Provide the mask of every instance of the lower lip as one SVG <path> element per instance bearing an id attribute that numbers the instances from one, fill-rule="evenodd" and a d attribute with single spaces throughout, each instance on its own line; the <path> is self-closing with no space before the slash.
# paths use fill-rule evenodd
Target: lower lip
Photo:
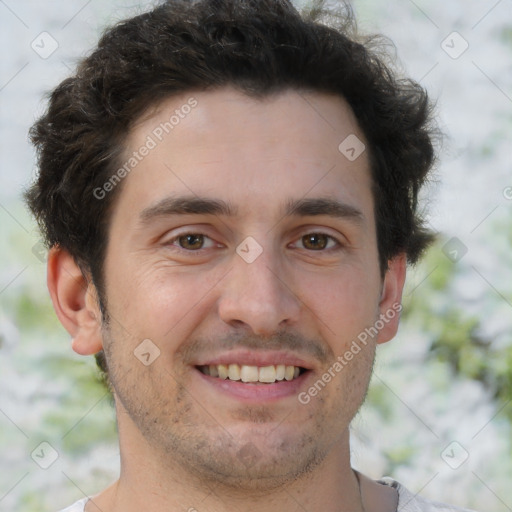
<path id="1" fill-rule="evenodd" d="M 207 384 L 220 392 L 246 402 L 269 402 L 288 397 L 296 397 L 302 388 L 304 388 L 306 379 L 310 376 L 311 371 L 306 371 L 298 377 L 290 381 L 285 380 L 267 384 L 249 383 L 244 383 L 240 381 L 236 381 L 212 377 L 203 373 L 199 370 L 195 369 L 198 376 Z"/>

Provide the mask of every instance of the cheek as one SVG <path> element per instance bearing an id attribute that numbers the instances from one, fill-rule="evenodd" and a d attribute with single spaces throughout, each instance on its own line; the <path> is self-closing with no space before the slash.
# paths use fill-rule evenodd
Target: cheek
<path id="1" fill-rule="evenodd" d="M 121 269 L 111 275 L 109 294 L 111 312 L 118 315 L 119 319 L 125 326 L 127 331 L 139 337 L 152 339 L 158 341 L 180 339 L 190 326 L 199 322 L 198 318 L 205 316 L 210 308 L 215 286 L 222 277 L 222 273 L 217 271 L 200 273 L 197 269 L 179 269 L 170 267 L 166 263 L 142 266 L 127 275 Z M 142 268 L 148 269 L 145 273 Z M 129 279 L 124 276 L 131 275 Z"/>
<path id="2" fill-rule="evenodd" d="M 336 275 L 317 276 L 313 279 L 302 279 L 302 292 L 303 302 L 321 321 L 325 328 L 326 339 L 334 338 L 344 340 L 356 336 L 359 332 L 373 322 L 378 313 L 379 293 L 379 287 L 370 276 L 354 267 L 348 268 Z"/>

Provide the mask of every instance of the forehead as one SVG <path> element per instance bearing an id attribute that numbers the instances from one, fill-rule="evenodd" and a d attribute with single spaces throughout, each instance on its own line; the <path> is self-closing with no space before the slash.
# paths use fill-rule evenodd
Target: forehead
<path id="1" fill-rule="evenodd" d="M 369 200 L 371 187 L 368 158 L 365 150 L 364 138 L 351 109 L 343 99 L 336 96 L 290 90 L 263 98 L 252 98 L 229 87 L 213 91 L 188 93 L 166 99 L 147 111 L 132 127 L 126 140 L 122 165 L 129 170 L 123 180 L 122 202 L 127 201 L 140 210 L 170 195 L 189 195 L 222 197 L 237 206 L 242 215 L 247 208 L 259 208 L 262 214 L 271 210 L 274 203 L 282 209 L 282 198 L 303 198 L 311 194 L 357 202 Z"/>

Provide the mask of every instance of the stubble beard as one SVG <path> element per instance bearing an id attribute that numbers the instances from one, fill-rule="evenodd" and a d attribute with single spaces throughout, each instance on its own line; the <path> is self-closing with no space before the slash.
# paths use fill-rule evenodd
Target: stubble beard
<path id="1" fill-rule="evenodd" d="M 109 380 L 114 393 L 118 415 L 121 454 L 123 449 L 123 425 L 119 420 L 122 416 L 136 427 L 140 441 L 164 475 L 169 474 L 173 480 L 181 475 L 197 485 L 210 486 L 219 492 L 222 488 L 233 495 L 259 494 L 282 488 L 308 476 L 325 461 L 330 452 L 345 434 L 352 419 L 359 409 L 365 398 L 373 366 L 374 348 L 366 350 L 347 377 L 339 376 L 328 386 L 333 386 L 330 392 L 321 393 L 314 399 L 321 405 L 309 413 L 307 426 L 286 424 L 286 414 L 278 415 L 265 406 L 258 408 L 242 406 L 232 413 L 235 426 L 221 423 L 196 400 L 180 382 L 186 382 L 181 375 L 174 375 L 162 365 L 143 366 L 131 353 L 121 355 L 119 348 L 123 346 L 122 336 L 113 335 L 109 326 L 104 324 L 104 348 L 109 370 Z M 166 383 L 170 392 L 166 394 L 161 383 Z M 342 399 L 333 401 L 333 395 Z M 297 400 L 297 407 L 308 407 L 300 404 Z"/>

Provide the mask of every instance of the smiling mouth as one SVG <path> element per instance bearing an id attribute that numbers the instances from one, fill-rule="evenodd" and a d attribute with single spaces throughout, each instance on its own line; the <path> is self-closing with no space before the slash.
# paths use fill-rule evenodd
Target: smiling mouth
<path id="1" fill-rule="evenodd" d="M 225 365 L 223 364 L 215 365 L 203 365 L 195 367 L 200 371 L 208 376 L 224 380 L 240 381 L 244 383 L 263 384 L 270 384 L 282 381 L 291 381 L 297 378 L 308 370 L 301 367 L 285 365 L 253 366 L 234 364 Z"/>

